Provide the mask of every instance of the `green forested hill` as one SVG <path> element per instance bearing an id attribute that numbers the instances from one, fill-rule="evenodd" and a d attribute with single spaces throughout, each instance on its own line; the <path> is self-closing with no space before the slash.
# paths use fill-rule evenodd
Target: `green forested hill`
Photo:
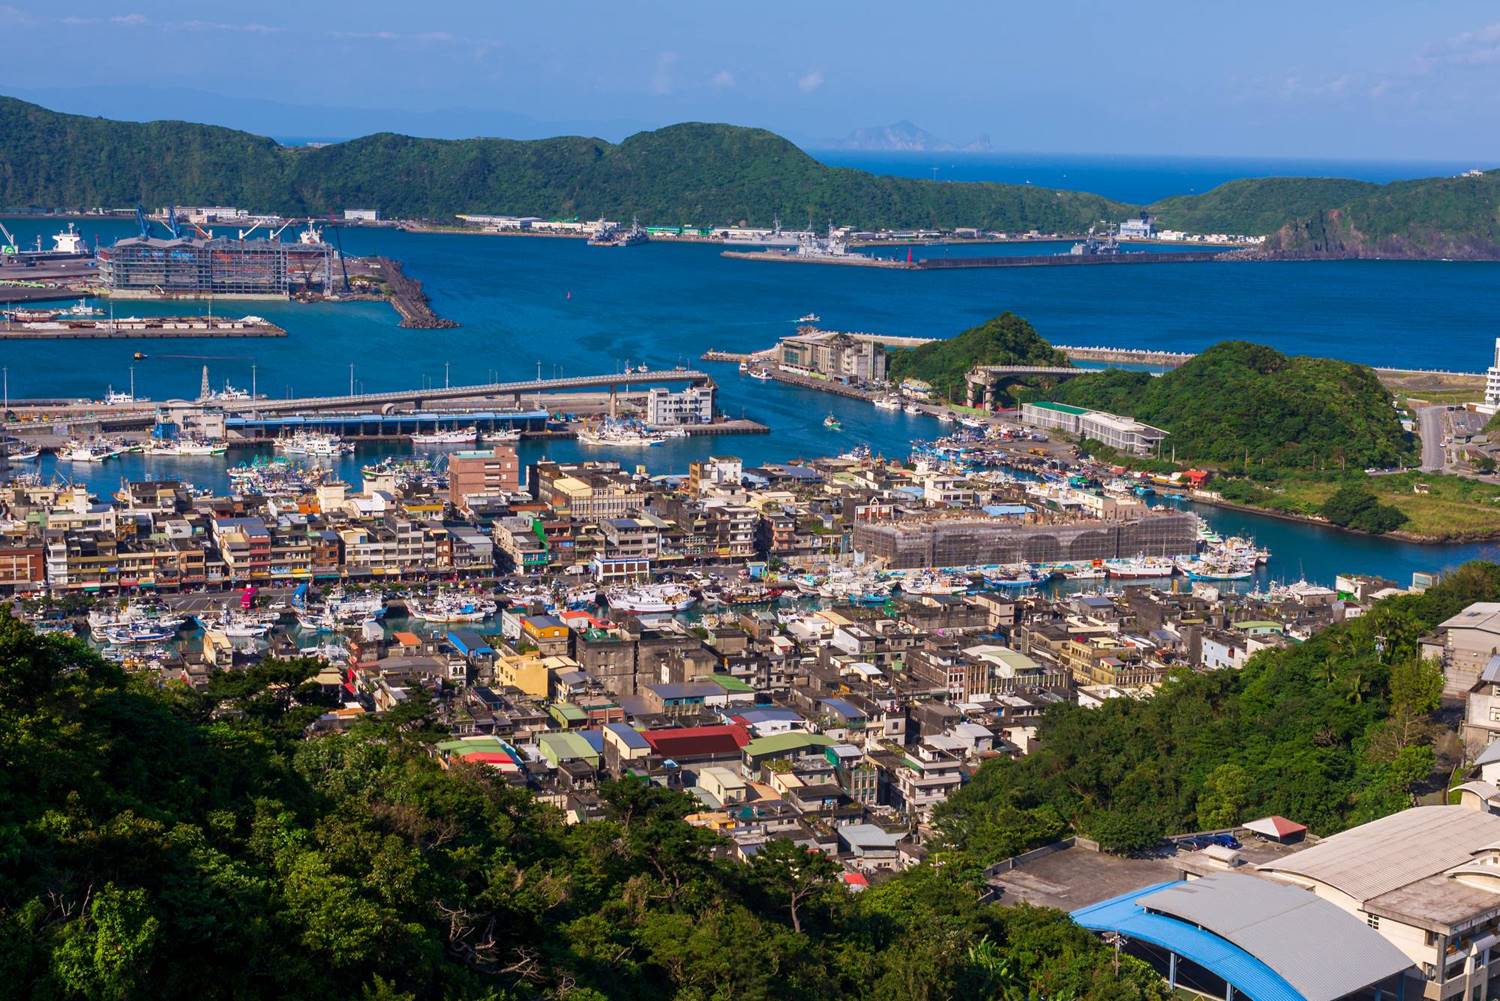
<path id="1" fill-rule="evenodd" d="M 890 352 L 889 371 L 891 380 L 897 382 L 910 377 L 930 383 L 940 395 L 952 399 L 962 397 L 965 372 L 978 365 L 1005 365 L 1066 366 L 1070 364 L 1066 356 L 1046 342 L 1025 319 L 1007 311 L 1001 315 L 946 339 L 939 340 L 908 350 L 898 350 Z"/>
<path id="2" fill-rule="evenodd" d="M 1270 236 L 1264 248 L 1269 253 L 1293 257 L 1318 257 L 1500 259 L 1500 170 L 1481 174 L 1393 182 L 1382 185 L 1343 179 L 1291 178 L 1250 179 L 1226 183 L 1201 195 L 1166 198 L 1148 207 L 1163 227 L 1196 232 L 1228 232 Z"/>
<path id="3" fill-rule="evenodd" d="M 1275 231 L 1266 247 L 1270 250 L 1295 256 L 1490 259 L 1500 258 L 1500 170 L 1483 174 L 1396 182 L 1381 186 L 1344 201 L 1331 203 L 1320 210 Z"/>
<path id="4" fill-rule="evenodd" d="M 699 801 L 638 780 L 604 785 L 605 819 L 569 827 L 558 812 L 479 765 L 438 766 L 418 698 L 384 719 L 362 721 L 351 733 L 305 738 L 303 727 L 325 709 L 312 662 L 271 663 L 215 676 L 206 691 L 154 687 L 108 664 L 77 641 L 39 637 L 9 614 L 0 616 L 0 975 L 4 997 L 68 1001 L 247 1001 L 314 998 L 365 1001 L 522 1001 L 526 999 L 745 999 L 1050 997 L 1090 1001 L 1161 1001 L 1161 979 L 1129 958 L 1116 973 L 1109 949 L 1058 911 L 980 905 L 981 876 L 971 865 L 923 866 L 853 897 L 823 855 L 775 841 L 748 866 L 728 859 L 717 836 L 681 820 Z"/>
<path id="5" fill-rule="evenodd" d="M 1058 401 L 1128 415 L 1171 432 L 1166 444 L 1180 460 L 1236 465 L 1248 459 L 1251 466 L 1269 468 L 1358 468 L 1396 465 L 1410 450 L 1391 399 L 1370 368 L 1338 360 L 1285 355 L 1263 345 L 1234 341 L 1217 344 L 1161 377 L 1118 369 L 1080 376 L 1062 384 L 1051 396 Z"/>
<path id="6" fill-rule="evenodd" d="M 1162 228 L 1198 233 L 1219 233 L 1261 235 L 1273 233 L 1284 226 L 1312 216 L 1321 211 L 1378 188 L 1374 183 L 1343 179 L 1310 178 L 1260 178 L 1228 182 L 1202 194 L 1169 197 L 1147 207 Z"/>
<path id="7" fill-rule="evenodd" d="M 444 218 L 458 212 L 606 216 L 669 224 L 769 224 L 778 214 L 791 226 L 828 221 L 868 227 L 977 226 L 1006 230 L 1081 231 L 1101 219 L 1124 218 L 1130 207 L 1095 195 L 1002 184 L 930 182 L 825 167 L 783 138 L 761 129 L 693 123 L 637 134 L 618 144 L 578 136 L 528 141 L 494 139 L 438 140 L 381 134 L 316 149 L 283 149 L 271 140 L 232 130 L 177 122 L 129 123 L 62 114 L 12 99 L 0 98 L 0 207 L 76 208 L 211 203 L 290 213 L 335 211 L 347 207 L 378 207 L 390 216 Z"/>

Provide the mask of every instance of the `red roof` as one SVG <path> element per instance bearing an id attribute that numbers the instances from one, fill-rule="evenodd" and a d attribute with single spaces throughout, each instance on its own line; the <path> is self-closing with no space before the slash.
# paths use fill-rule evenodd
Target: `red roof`
<path id="1" fill-rule="evenodd" d="M 642 735 L 651 746 L 654 753 L 666 756 L 692 756 L 718 754 L 735 754 L 748 743 L 750 738 L 747 729 L 741 725 L 721 725 L 644 731 Z"/>
<path id="2" fill-rule="evenodd" d="M 1277 815 L 1267 817 L 1246 823 L 1245 828 L 1253 832 L 1263 834 L 1269 834 L 1275 837 L 1282 838 L 1301 833 L 1305 833 L 1307 829 L 1305 825 L 1299 824 Z"/>
<path id="3" fill-rule="evenodd" d="M 864 874 L 856 872 L 846 872 L 842 873 L 845 883 L 856 886 L 866 887 L 870 886 L 868 878 Z"/>
<path id="4" fill-rule="evenodd" d="M 503 752 L 487 751 L 475 751 L 466 753 L 460 752 L 458 756 L 462 757 L 465 761 L 492 764 L 506 765 L 515 763 L 511 756 Z"/>

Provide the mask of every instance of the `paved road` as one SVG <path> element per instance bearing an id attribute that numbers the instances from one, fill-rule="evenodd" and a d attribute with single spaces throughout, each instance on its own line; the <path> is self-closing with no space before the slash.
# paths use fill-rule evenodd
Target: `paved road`
<path id="1" fill-rule="evenodd" d="M 1441 471 L 1446 464 L 1445 450 L 1441 443 L 1445 433 L 1445 424 L 1443 417 L 1446 408 L 1439 406 L 1421 408 L 1418 412 L 1418 425 L 1422 448 L 1421 470 L 1426 471 Z"/>

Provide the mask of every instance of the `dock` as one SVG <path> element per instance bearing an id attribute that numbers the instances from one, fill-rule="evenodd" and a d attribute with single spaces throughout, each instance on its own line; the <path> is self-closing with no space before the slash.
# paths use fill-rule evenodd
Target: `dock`
<path id="1" fill-rule="evenodd" d="M 721 257 L 754 261 L 863 267 L 909 271 L 941 271 L 975 269 L 1204 263 L 1255 260 L 1241 251 L 1215 251 L 1149 252 L 1110 254 L 1061 254 L 931 258 L 909 261 L 858 254 L 799 254 L 775 251 L 723 251 Z"/>
<path id="2" fill-rule="evenodd" d="M 457 322 L 438 316 L 432 309 L 421 282 L 406 275 L 399 262 L 389 257 L 376 257 L 372 263 L 377 265 L 390 293 L 390 301 L 402 319 L 400 324 L 402 328 L 423 329 L 445 329 L 458 327 Z"/>
<path id="3" fill-rule="evenodd" d="M 286 337 L 286 330 L 260 317 L 227 318 L 223 317 L 148 317 L 120 319 L 77 319 L 27 320 L 0 322 L 0 340 L 28 340 L 217 338 Z"/>

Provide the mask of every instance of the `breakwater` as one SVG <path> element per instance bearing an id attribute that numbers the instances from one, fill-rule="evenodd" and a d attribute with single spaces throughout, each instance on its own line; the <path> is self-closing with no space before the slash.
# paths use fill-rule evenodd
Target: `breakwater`
<path id="1" fill-rule="evenodd" d="M 399 261 L 389 257 L 382 256 L 374 259 L 386 283 L 390 296 L 390 301 L 402 319 L 400 327 L 417 329 L 447 329 L 459 327 L 456 322 L 439 316 L 433 311 L 421 282 L 406 275 Z"/>

